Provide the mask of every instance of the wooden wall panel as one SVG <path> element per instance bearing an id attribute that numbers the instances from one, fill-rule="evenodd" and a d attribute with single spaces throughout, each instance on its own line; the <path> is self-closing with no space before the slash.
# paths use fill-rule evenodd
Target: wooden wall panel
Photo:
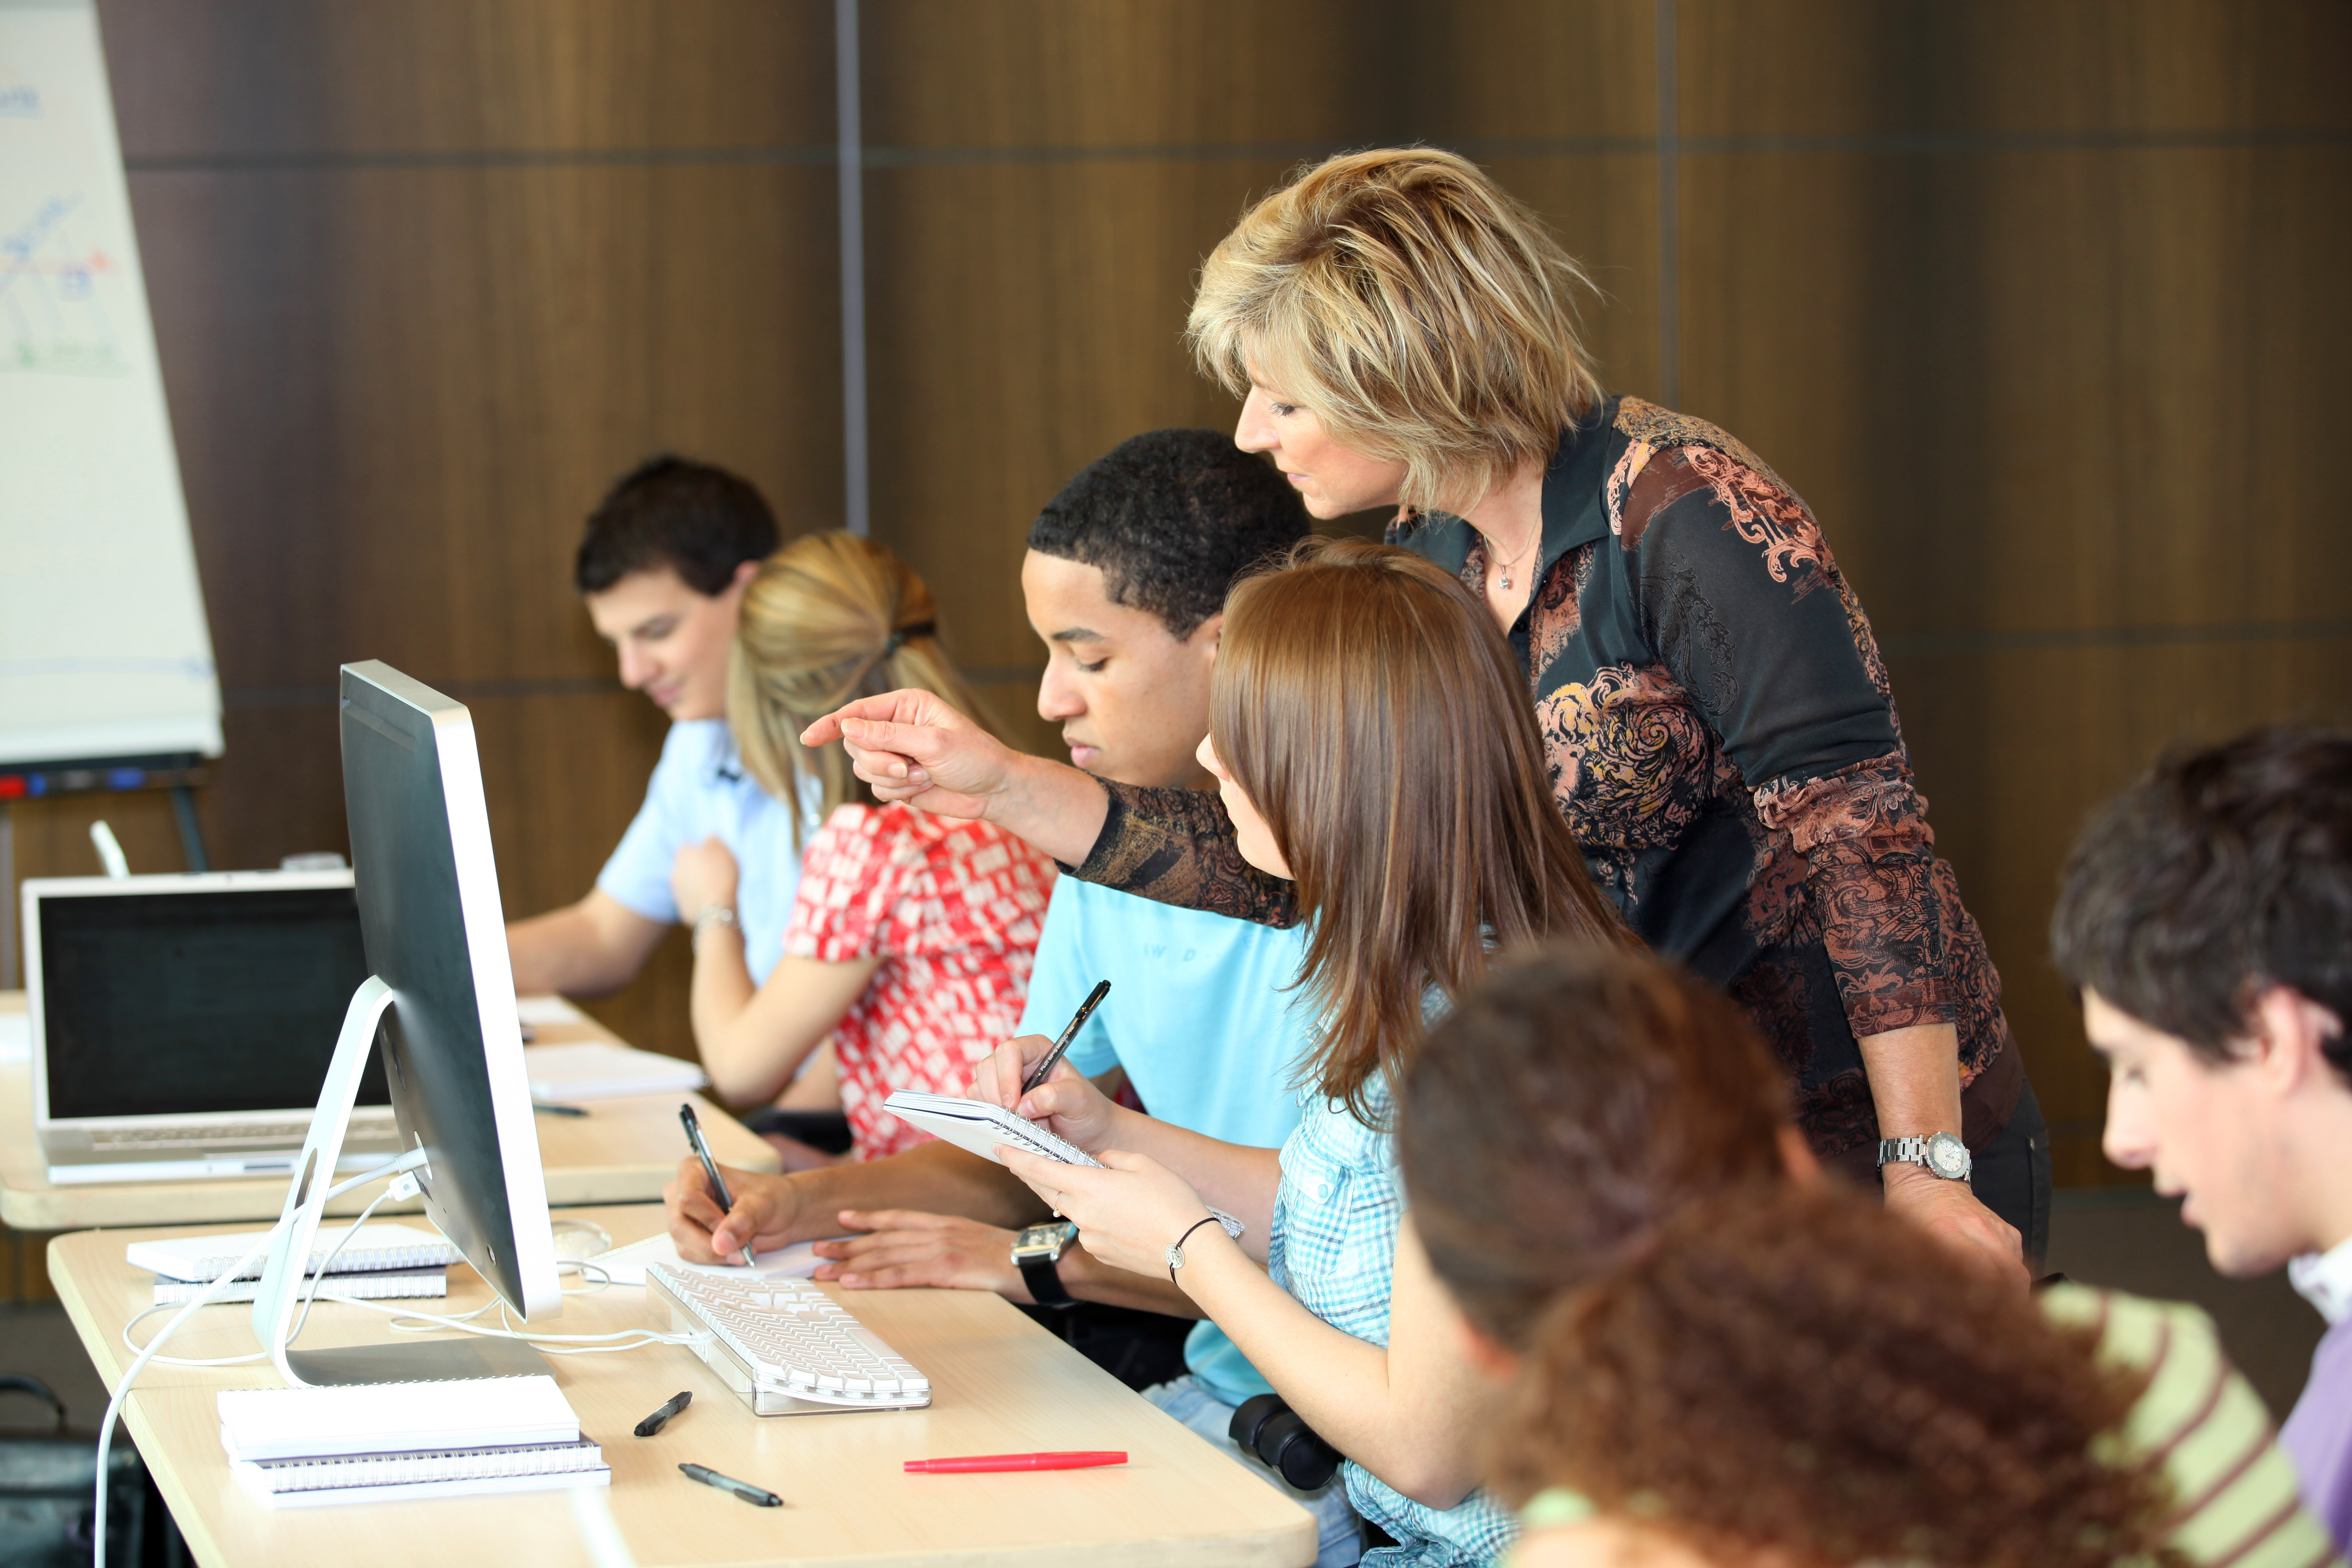
<path id="1" fill-rule="evenodd" d="M 358 156 L 468 163 L 490 155 L 598 151 L 619 162 L 656 153 L 813 149 L 828 155 L 834 134 L 832 5 L 825 0 L 103 0 L 101 11 L 123 144 L 131 159 L 331 160 Z"/>
<path id="2" fill-rule="evenodd" d="M 102 16 L 170 404 L 226 693 L 227 751 L 200 804 L 216 865 L 268 866 L 289 851 L 344 847 L 332 700 L 337 663 L 381 657 L 470 701 L 480 730 L 505 904 L 518 915 L 580 896 L 640 798 L 664 726 L 658 712 L 620 689 L 569 584 L 580 521 L 613 477 L 655 450 L 675 448 L 736 467 L 761 485 L 790 531 L 838 522 L 841 493 L 830 5 L 806 3 L 542 5 L 486 0 L 402 5 L 108 2 Z M 141 869 L 178 869 L 181 857 L 161 797 L 16 806 L 19 875 L 87 868 L 86 816 L 118 816 Z M 665 950 L 642 982 L 598 1008 L 630 1038 L 688 1052 L 681 954 Z"/>
<path id="3" fill-rule="evenodd" d="M 2352 656 L 2340 618 L 2352 555 L 2310 453 L 2328 447 L 2352 407 L 2335 368 L 2352 349 L 2352 307 L 2330 282 L 2352 237 L 2352 121 L 2342 89 L 2352 53 L 2347 14 L 2320 5 L 1743 6 L 1700 3 L 1681 13 L 1684 403 L 1749 441 L 1812 501 L 1888 648 L 1906 726 L 1937 829 L 2003 972 L 2011 1016 L 2057 1136 L 2062 1181 L 2114 1179 L 2095 1152 L 2105 1078 L 2046 958 L 2046 922 L 2060 860 L 2084 815 L 2173 740 L 2216 737 L 2265 718 L 2345 719 Z"/>

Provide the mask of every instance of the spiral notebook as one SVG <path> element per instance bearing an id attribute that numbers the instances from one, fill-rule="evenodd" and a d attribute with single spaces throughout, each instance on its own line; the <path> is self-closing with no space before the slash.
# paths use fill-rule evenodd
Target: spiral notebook
<path id="1" fill-rule="evenodd" d="M 459 1252 L 438 1234 L 389 1222 L 367 1224 L 333 1258 L 335 1274 L 438 1268 L 462 1260 Z M 256 1232 L 174 1237 L 130 1243 L 126 1247 L 126 1262 L 166 1279 L 204 1283 L 215 1279 L 237 1263 L 250 1247 L 267 1233 Z M 347 1226 L 320 1226 L 305 1273 L 316 1273 L 343 1237 Z M 266 1260 L 266 1253 L 237 1278 L 257 1280 Z"/>
<path id="2" fill-rule="evenodd" d="M 339 1268 L 321 1281 L 319 1294 L 321 1300 L 337 1297 L 367 1300 L 446 1297 L 447 1289 L 446 1267 L 422 1270 L 394 1270 L 347 1275 L 341 1272 Z M 154 1284 L 154 1305 L 180 1305 L 194 1300 L 206 1289 L 208 1282 L 179 1280 L 159 1276 Z M 228 1285 L 212 1299 L 216 1303 L 252 1302 L 260 1287 L 257 1280 L 238 1280 Z"/>
<path id="3" fill-rule="evenodd" d="M 578 1419 L 551 1375 L 545 1374 L 360 1385 L 223 1390 L 215 1396 L 222 1442 L 232 1461 L 315 1459 L 576 1444 L 581 1436 Z"/>
<path id="4" fill-rule="evenodd" d="M 610 1485 L 611 1471 L 597 1443 L 583 1438 L 562 1444 L 233 1462 L 231 1468 L 241 1484 L 276 1509 Z"/>

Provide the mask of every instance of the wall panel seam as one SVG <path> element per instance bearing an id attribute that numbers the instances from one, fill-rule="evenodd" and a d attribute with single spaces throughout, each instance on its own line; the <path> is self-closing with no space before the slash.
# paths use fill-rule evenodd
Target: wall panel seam
<path id="1" fill-rule="evenodd" d="M 1528 138 L 1436 138 L 1431 143 L 1479 158 L 1650 156 L 1665 150 L 1683 155 L 1927 154 L 1977 152 L 2145 151 L 2317 148 L 2352 145 L 2352 127 L 2293 130 L 2197 129 L 2115 132 L 1973 132 L 1690 134 Z M 286 172 L 380 169 L 835 163 L 835 143 L 769 146 L 660 148 L 384 150 L 366 152 L 236 152 L 127 155 L 124 167 L 133 174 Z M 860 162 L 868 169 L 953 165 L 1162 162 L 1302 161 L 1376 143 L 1360 139 L 1348 141 L 1204 143 L 866 146 Z"/>

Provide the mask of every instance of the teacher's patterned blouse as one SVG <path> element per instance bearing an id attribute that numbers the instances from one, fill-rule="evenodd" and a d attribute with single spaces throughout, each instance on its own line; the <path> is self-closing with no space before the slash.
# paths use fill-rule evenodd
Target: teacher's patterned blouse
<path id="1" fill-rule="evenodd" d="M 1793 1078 L 1801 1122 L 1816 1152 L 1868 1168 L 1878 1133 L 1856 1037 L 1920 1024 L 1958 1026 L 1967 1142 L 1979 1147 L 2007 1121 L 2023 1081 L 1985 943 L 1935 845 L 1911 774 L 1884 663 L 1863 610 L 1805 503 L 1745 446 L 1716 426 L 1629 396 L 1607 399 L 1565 436 L 1544 481 L 1538 586 L 1509 634 L 1528 676 L 1558 798 L 1597 882 L 1643 940 L 1731 990 Z M 1110 815 L 1079 877 L 1168 901 L 1283 926 L 1297 918 L 1289 884 L 1248 868 L 1215 796 L 1109 784 Z M 1459 573 L 1476 594 L 1486 569 L 1481 537 L 1460 519 L 1435 514 L 1393 525 L 1390 539 Z"/>

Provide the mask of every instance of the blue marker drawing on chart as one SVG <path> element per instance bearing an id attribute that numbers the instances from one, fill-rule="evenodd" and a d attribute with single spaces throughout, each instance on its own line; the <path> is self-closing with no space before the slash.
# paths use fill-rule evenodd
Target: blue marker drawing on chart
<path id="1" fill-rule="evenodd" d="M 76 218 L 83 201 L 79 192 L 47 196 L 28 216 L 0 228 L 0 371 L 76 375 L 121 376 L 130 371 L 107 307 L 107 299 L 125 284 L 123 264 L 101 247 L 79 237 Z"/>

